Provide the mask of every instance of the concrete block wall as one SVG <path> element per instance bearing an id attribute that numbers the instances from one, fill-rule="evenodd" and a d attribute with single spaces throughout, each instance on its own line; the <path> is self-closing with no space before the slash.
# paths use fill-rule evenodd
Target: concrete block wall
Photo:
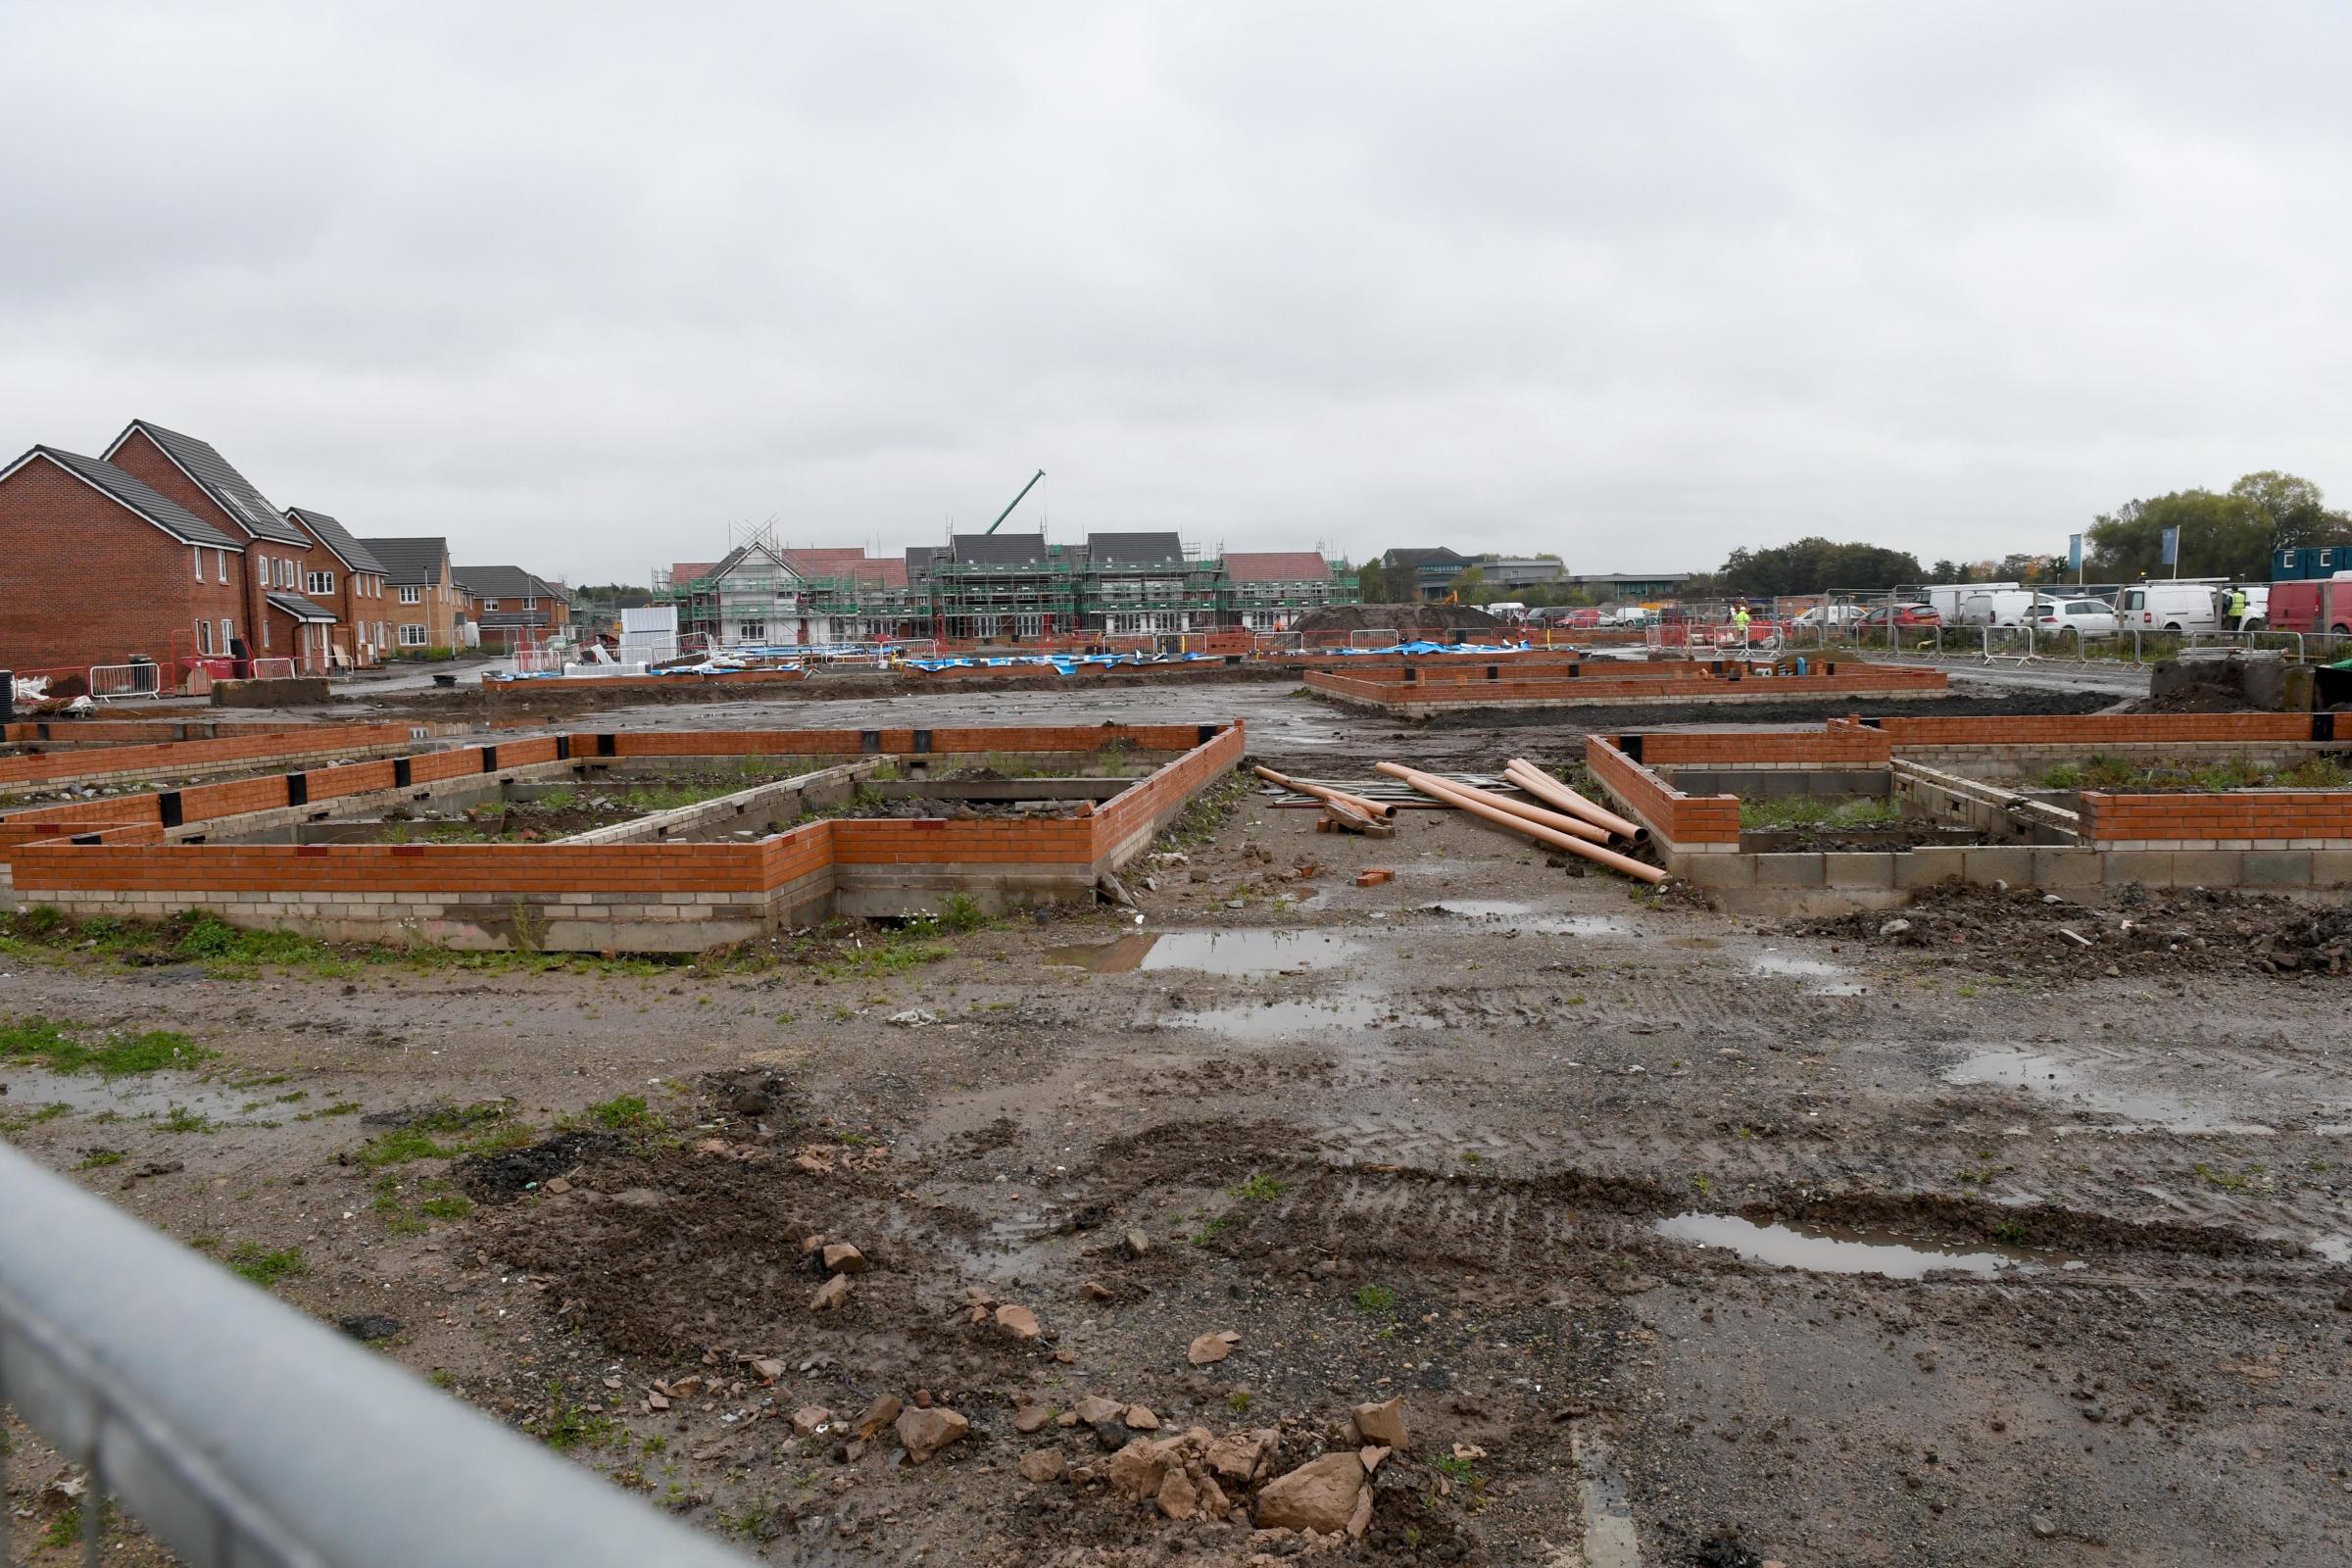
<path id="1" fill-rule="evenodd" d="M 325 757 L 409 749 L 418 738 L 406 723 L 361 725 L 328 725 L 212 739 L 114 746 L 101 751 L 77 750 L 0 759 L 0 789 L 112 782 Z"/>

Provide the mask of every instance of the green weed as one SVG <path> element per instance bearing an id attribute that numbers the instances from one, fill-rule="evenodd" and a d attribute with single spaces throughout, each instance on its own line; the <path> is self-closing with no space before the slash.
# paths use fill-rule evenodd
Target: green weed
<path id="1" fill-rule="evenodd" d="M 1257 1173 L 1229 1190 L 1233 1197 L 1252 1201 L 1270 1201 L 1280 1197 L 1287 1189 L 1287 1184 L 1269 1175 Z"/>
<path id="2" fill-rule="evenodd" d="M 1394 1313 L 1396 1299 L 1394 1291 L 1387 1287 L 1378 1285 L 1367 1285 L 1357 1289 L 1352 1298 L 1354 1309 L 1363 1316 L 1388 1316 Z"/>
<path id="3" fill-rule="evenodd" d="M 272 1288 L 279 1280 L 309 1272 L 299 1248 L 269 1250 L 257 1243 L 241 1243 L 230 1252 L 228 1265 L 234 1273 L 265 1289 Z"/>
<path id="4" fill-rule="evenodd" d="M 93 1070 L 108 1078 L 142 1074 L 170 1067 L 189 1067 L 218 1054 L 194 1046 L 184 1034 L 161 1029 L 134 1035 L 117 1034 L 94 1046 L 75 1038 L 67 1031 L 79 1026 L 58 1024 L 34 1015 L 0 1026 L 0 1060 L 40 1066 L 62 1074 Z"/>

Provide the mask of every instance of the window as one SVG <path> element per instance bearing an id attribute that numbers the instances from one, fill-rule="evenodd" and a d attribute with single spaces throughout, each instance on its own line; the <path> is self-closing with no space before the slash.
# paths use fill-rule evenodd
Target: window
<path id="1" fill-rule="evenodd" d="M 399 602 L 404 605 L 416 605 L 421 603 L 421 588 L 416 586 L 403 586 L 399 593 Z"/>
<path id="2" fill-rule="evenodd" d="M 195 622 L 196 644 L 199 655 L 209 656 L 213 653 L 212 634 L 212 623 L 205 619 L 199 619 Z"/>
<path id="3" fill-rule="evenodd" d="M 233 619 L 223 616 L 219 622 L 218 651 L 224 654 L 232 651 L 234 640 Z"/>
<path id="4" fill-rule="evenodd" d="M 310 595 L 320 598 L 332 596 L 335 591 L 335 579 L 332 571 L 312 571 L 307 575 L 307 590 Z"/>
<path id="5" fill-rule="evenodd" d="M 524 597 L 521 608 L 525 611 L 532 611 L 537 609 L 537 602 L 535 597 Z"/>
<path id="6" fill-rule="evenodd" d="M 404 623 L 399 627 L 399 641 L 403 647 L 420 647 L 426 645 L 426 628 L 421 624 Z"/>
<path id="7" fill-rule="evenodd" d="M 747 620 L 739 623 L 738 631 L 739 641 L 756 642 L 765 638 L 764 622 L 758 620 Z"/>
<path id="8" fill-rule="evenodd" d="M 216 549 L 216 557 L 217 578 L 220 583 L 226 584 L 229 580 L 225 550 Z"/>
<path id="9" fill-rule="evenodd" d="M 499 608 L 499 601 L 495 599 L 486 599 L 481 602 L 481 609 L 485 612 L 496 612 Z"/>

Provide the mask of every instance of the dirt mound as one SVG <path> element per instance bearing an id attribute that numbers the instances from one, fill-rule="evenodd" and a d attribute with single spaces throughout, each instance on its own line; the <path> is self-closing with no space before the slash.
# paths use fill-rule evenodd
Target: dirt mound
<path id="1" fill-rule="evenodd" d="M 1895 910 L 1867 910 L 1806 922 L 1796 928 L 1805 934 L 1930 950 L 1948 962 L 1995 974 L 2242 972 L 2343 975 L 2352 947 L 2352 907 L 2315 906 L 2274 897 L 2196 890 L 2172 892 L 2132 889 L 2111 905 L 2091 906 L 2026 889 L 2001 891 L 1947 882 L 1922 892 L 1911 905 Z"/>
<path id="2" fill-rule="evenodd" d="M 589 1155 L 621 1149 L 621 1141 L 610 1135 L 573 1131 L 525 1147 L 464 1157 L 453 1169 L 461 1188 L 478 1201 L 497 1203 L 512 1201 L 533 1187 L 573 1168 Z"/>
<path id="3" fill-rule="evenodd" d="M 1492 630 L 1504 625 L 1498 618 L 1476 607 L 1409 604 L 1330 606 L 1310 612 L 1294 623 L 1293 630 L 1304 634 L 1388 630 L 1418 633 Z"/>

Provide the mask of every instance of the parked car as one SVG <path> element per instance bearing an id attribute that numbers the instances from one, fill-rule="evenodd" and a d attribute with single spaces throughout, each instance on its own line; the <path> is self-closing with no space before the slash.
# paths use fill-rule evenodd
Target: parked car
<path id="1" fill-rule="evenodd" d="M 1885 629 L 1890 625 L 1896 629 L 1936 629 L 1943 624 L 1941 615 L 1932 607 L 1926 605 L 1906 604 L 1889 607 L 1882 606 L 1869 612 L 1859 623 L 1865 629 Z"/>
<path id="2" fill-rule="evenodd" d="M 2265 606 L 2268 628 L 2286 631 L 2352 634 L 2352 571 L 2344 571 L 2328 578 L 2274 582 L 2269 589 Z"/>
<path id="3" fill-rule="evenodd" d="M 1849 626 L 1860 621 L 1864 613 L 1863 606 L 1840 602 L 1812 607 L 1793 617 L 1792 626 L 1803 629 Z"/>
<path id="4" fill-rule="evenodd" d="M 2126 589 L 2118 605 L 2118 617 L 2121 628 L 2177 632 L 2226 630 L 2222 611 L 2231 584 L 2211 580 L 2188 581 L 2151 581 Z M 2249 603 L 2243 630 L 2263 630 L 2270 624 L 2268 612 L 2269 584 L 2245 585 Z"/>
<path id="5" fill-rule="evenodd" d="M 1988 588 L 1968 591 L 1958 597 L 1956 624 L 2013 628 L 2022 625 L 2044 596 L 2034 590 L 2022 588 Z"/>
<path id="6" fill-rule="evenodd" d="M 2029 618 L 2040 637 L 2101 637 L 2114 635 L 2119 627 L 2115 608 L 2105 601 L 2091 598 L 2044 599 L 2032 607 Z"/>

